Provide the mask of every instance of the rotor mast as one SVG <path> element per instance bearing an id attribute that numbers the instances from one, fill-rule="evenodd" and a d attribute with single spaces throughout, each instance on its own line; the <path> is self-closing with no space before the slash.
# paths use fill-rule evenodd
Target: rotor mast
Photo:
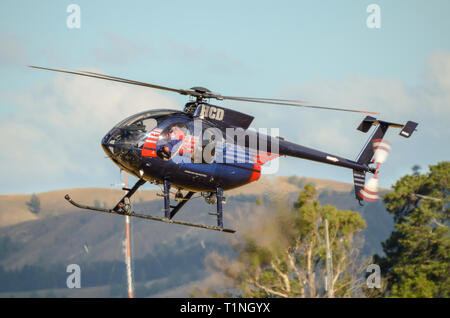
<path id="1" fill-rule="evenodd" d="M 212 93 L 209 89 L 202 87 L 197 86 L 190 88 L 190 90 L 195 93 L 189 93 L 191 94 L 186 93 L 186 95 L 189 95 L 194 98 L 194 100 L 187 103 L 186 103 L 183 111 L 191 115 L 193 115 L 195 111 L 198 106 L 204 103 L 210 98 L 213 96 L 220 96 L 220 94 L 216 94 Z"/>

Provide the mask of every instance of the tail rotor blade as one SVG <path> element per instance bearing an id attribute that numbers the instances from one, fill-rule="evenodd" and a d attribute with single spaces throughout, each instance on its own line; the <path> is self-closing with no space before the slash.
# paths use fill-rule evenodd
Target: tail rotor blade
<path id="1" fill-rule="evenodd" d="M 388 156 L 391 149 L 391 144 L 386 140 L 380 139 L 376 139 L 373 141 L 374 155 L 374 161 L 376 165 L 376 169 L 374 174 L 367 182 L 364 187 L 359 194 L 361 198 L 367 201 L 372 202 L 377 201 L 379 197 L 378 194 L 378 177 L 380 166 L 386 161 Z"/>
<path id="2" fill-rule="evenodd" d="M 373 202 L 377 201 L 379 197 L 378 194 L 378 179 L 376 174 L 369 179 L 364 187 L 360 192 L 360 197 L 366 201 Z"/>
<path id="3" fill-rule="evenodd" d="M 375 163 L 380 164 L 384 163 L 386 160 L 388 156 L 391 149 L 391 147 L 390 143 L 386 140 L 379 139 L 375 139 L 373 143 L 374 153 L 374 157 Z"/>

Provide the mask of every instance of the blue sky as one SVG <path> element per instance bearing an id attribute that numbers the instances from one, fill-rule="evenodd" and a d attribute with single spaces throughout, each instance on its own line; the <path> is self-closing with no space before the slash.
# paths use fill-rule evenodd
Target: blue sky
<path id="1" fill-rule="evenodd" d="M 327 105 L 358 107 L 381 112 L 381 119 L 403 122 L 413 120 L 420 122 L 418 134 L 407 140 L 390 131 L 389 138 L 394 148 L 380 175 L 382 186 L 388 187 L 416 163 L 424 167 L 449 158 L 450 74 L 449 1 L 229 1 L 223 2 L 201 1 L 4 1 L 0 2 L 0 69 L 0 130 L 2 134 L 0 163 L 1 175 L 0 193 L 27 193 L 74 187 L 105 186 L 116 183 L 119 175 L 116 167 L 105 159 L 98 143 L 106 131 L 123 117 L 147 108 L 181 108 L 185 101 L 183 97 L 120 84 L 103 83 L 28 69 L 24 66 L 30 64 L 70 69 L 94 69 L 108 74 L 180 88 L 204 86 L 227 95 L 290 98 L 297 98 Z M 256 116 L 253 127 L 280 127 L 280 134 L 288 140 L 351 158 L 357 155 L 367 136 L 354 130 L 363 116 L 358 115 L 283 108 L 274 106 L 221 103 L 226 107 L 237 109 Z M 296 175 L 334 179 L 351 182 L 351 171 L 295 159 L 281 159 L 279 175 Z M 77 3 L 81 9 L 81 29 L 70 29 L 66 27 L 67 5 Z M 368 29 L 366 7 L 373 2 L 381 7 L 381 29 Z"/>

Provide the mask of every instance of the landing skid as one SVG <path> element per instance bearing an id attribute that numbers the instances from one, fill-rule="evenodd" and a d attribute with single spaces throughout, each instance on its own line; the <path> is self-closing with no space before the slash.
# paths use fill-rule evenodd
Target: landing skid
<path id="1" fill-rule="evenodd" d="M 231 233 L 235 233 L 235 230 L 225 228 L 218 226 L 210 226 L 202 224 L 183 221 L 173 220 L 169 218 L 163 217 L 157 217 L 149 215 L 139 214 L 135 213 L 131 211 L 127 212 L 120 212 L 113 209 L 107 209 L 94 207 L 80 204 L 72 200 L 68 194 L 66 194 L 65 197 L 66 200 L 77 208 L 84 209 L 106 213 L 121 215 L 126 215 L 143 219 L 158 221 L 166 223 L 176 224 L 211 230 L 222 232 Z"/>

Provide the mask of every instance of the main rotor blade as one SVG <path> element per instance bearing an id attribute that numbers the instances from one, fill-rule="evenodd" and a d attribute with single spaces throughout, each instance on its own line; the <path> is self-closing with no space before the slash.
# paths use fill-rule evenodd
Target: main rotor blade
<path id="1" fill-rule="evenodd" d="M 360 113 L 368 114 L 372 114 L 376 115 L 380 113 L 374 112 L 362 110 L 348 109 L 346 108 L 330 107 L 314 105 L 306 105 L 298 103 L 294 103 L 278 102 L 272 101 L 269 99 L 247 98 L 228 96 L 222 96 L 223 99 L 238 101 L 250 102 L 268 104 L 288 106 L 299 107 L 328 110 L 340 111 Z"/>
<path id="2" fill-rule="evenodd" d="M 186 90 L 170 88 L 168 87 L 152 84 L 136 81 L 126 79 L 118 77 L 111 76 L 97 73 L 84 71 L 72 71 L 57 69 L 43 67 L 30 65 L 29 67 L 37 69 L 45 70 L 64 73 L 78 75 L 95 78 L 113 81 L 130 84 L 147 87 L 163 90 L 174 92 L 184 95 L 189 95 L 190 91 Z"/>
<path id="3" fill-rule="evenodd" d="M 86 76 L 95 76 L 93 77 L 109 80 L 122 82 L 130 84 L 138 85 L 170 91 L 179 93 L 183 95 L 189 95 L 196 96 L 197 92 L 193 91 L 194 90 L 175 89 L 162 86 L 158 85 L 141 82 L 113 76 L 97 73 L 88 71 L 84 71 L 80 70 L 79 73 L 83 73 L 82 75 L 86 74 Z"/>
<path id="4" fill-rule="evenodd" d="M 71 71 L 30 65 L 29 67 L 37 69 L 52 71 L 57 72 L 77 75 L 107 80 L 129 84 L 174 92 L 184 95 L 207 98 L 212 98 L 220 100 L 230 100 L 248 102 L 268 104 L 288 106 L 318 109 L 341 111 L 369 114 L 380 114 L 377 112 L 372 112 L 368 111 L 343 108 L 312 105 L 304 105 L 305 101 L 285 99 L 261 98 L 227 96 L 223 96 L 219 94 L 210 92 L 205 93 L 192 90 L 176 89 L 159 85 L 136 81 L 123 78 L 87 71 Z"/>
<path id="5" fill-rule="evenodd" d="M 246 97 L 228 96 L 220 96 L 224 99 L 230 99 L 235 98 L 249 100 L 253 100 L 257 101 L 259 100 L 276 102 L 280 102 L 297 103 L 308 103 L 305 101 L 299 100 L 283 99 L 265 98 Z"/>

